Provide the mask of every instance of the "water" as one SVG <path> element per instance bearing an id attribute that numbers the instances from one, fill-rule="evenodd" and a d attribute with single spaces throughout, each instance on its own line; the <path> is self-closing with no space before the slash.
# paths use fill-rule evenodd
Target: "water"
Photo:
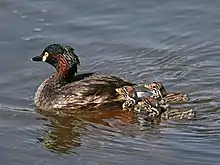
<path id="1" fill-rule="evenodd" d="M 200 164 L 219 164 L 220 150 L 220 111 L 219 104 L 220 92 L 219 88 L 220 80 L 220 38 L 219 21 L 220 4 L 218 0 L 207 1 L 203 0 L 188 0 L 184 1 L 170 0 L 139 0 L 135 1 L 127 0 L 115 1 L 111 0 L 83 1 L 65 1 L 58 0 L 32 1 L 24 0 L 18 1 L 12 0 L 8 1 L 2 0 L 0 4 L 0 48 L 1 52 L 0 79 L 0 156 L 1 164 L 52 164 L 84 164 L 88 165 L 109 164 L 158 164 Z M 81 60 L 80 72 L 97 71 L 117 75 L 140 84 L 153 81 L 162 81 L 169 91 L 184 91 L 188 93 L 191 99 L 187 106 L 194 109 L 198 112 L 198 119 L 194 121 L 167 121 L 158 125 L 140 128 L 138 124 L 132 122 L 130 117 L 120 111 L 109 112 L 97 111 L 92 113 L 80 114 L 71 117 L 53 116 L 36 112 L 33 107 L 33 97 L 36 89 L 42 81 L 52 73 L 53 69 L 48 65 L 40 63 L 33 63 L 30 58 L 41 53 L 46 46 L 53 43 L 65 43 L 73 46 Z"/>

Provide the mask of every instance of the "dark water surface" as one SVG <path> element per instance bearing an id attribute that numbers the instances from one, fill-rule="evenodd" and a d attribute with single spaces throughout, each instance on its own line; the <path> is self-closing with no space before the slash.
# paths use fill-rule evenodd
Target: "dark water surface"
<path id="1" fill-rule="evenodd" d="M 0 63 L 0 156 L 1 164 L 19 165 L 27 164 L 40 165 L 44 164 L 53 165 L 80 164 L 84 165 L 137 164 L 151 164 L 157 165 L 164 164 L 175 165 L 192 164 L 196 165 L 219 164 L 220 158 L 220 66 L 220 0 L 147 0 L 119 0 L 103 0 L 89 1 L 69 0 L 65 1 L 59 0 L 32 1 L 24 0 L 1 0 L 0 5 Z M 169 91 L 184 91 L 189 93 L 191 100 L 187 106 L 198 111 L 198 119 L 194 121 L 169 121 L 147 128 L 140 128 L 138 124 L 130 122 L 131 119 L 120 111 L 110 112 L 98 111 L 90 114 L 78 115 L 71 117 L 55 117 L 40 114 L 33 109 L 33 97 L 36 89 L 42 81 L 52 73 L 53 69 L 48 65 L 40 63 L 33 63 L 30 58 L 41 53 L 45 46 L 53 43 L 65 43 L 73 46 L 81 60 L 80 72 L 97 71 L 114 74 L 141 84 L 152 81 L 162 81 Z"/>

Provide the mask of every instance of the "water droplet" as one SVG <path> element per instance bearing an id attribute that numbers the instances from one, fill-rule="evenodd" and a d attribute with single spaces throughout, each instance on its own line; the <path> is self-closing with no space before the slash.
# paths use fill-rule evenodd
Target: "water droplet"
<path id="1" fill-rule="evenodd" d="M 45 9 L 41 9 L 43 10 L 40 12 L 45 13 L 49 10 Z"/>
<path id="2" fill-rule="evenodd" d="M 43 29 L 41 28 L 34 28 L 33 31 L 35 32 L 39 32 Z"/>
<path id="3" fill-rule="evenodd" d="M 44 22 L 46 20 L 44 18 L 40 18 L 39 17 L 38 22 Z"/>
<path id="4" fill-rule="evenodd" d="M 23 19 L 28 18 L 26 17 L 28 16 L 24 15 L 20 17 Z"/>

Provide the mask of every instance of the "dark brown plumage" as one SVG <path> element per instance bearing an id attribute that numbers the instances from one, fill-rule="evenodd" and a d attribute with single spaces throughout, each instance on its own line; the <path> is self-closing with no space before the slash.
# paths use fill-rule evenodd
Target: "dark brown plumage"
<path id="1" fill-rule="evenodd" d="M 153 82 L 148 84 L 147 85 L 146 83 L 145 88 L 151 92 L 152 92 L 152 96 L 150 96 L 166 103 L 183 103 L 188 101 L 188 98 L 186 94 L 182 92 L 176 93 L 167 93 L 164 86 L 163 87 L 162 83 L 158 82 Z"/>
<path id="2" fill-rule="evenodd" d="M 147 121 L 150 121 L 156 119 L 162 119 L 166 120 L 171 119 L 192 119 L 196 117 L 196 111 L 195 111 L 191 109 L 173 108 L 169 106 L 170 105 L 163 102 L 164 103 L 162 103 L 154 98 L 138 98 L 135 90 L 136 89 L 131 86 L 123 86 L 125 87 L 117 88 L 116 91 L 126 99 L 123 104 L 122 106 L 124 110 L 134 112 L 137 116 Z"/>
<path id="3" fill-rule="evenodd" d="M 53 75 L 46 79 L 39 87 L 36 92 L 34 102 L 37 108 L 44 110 L 61 109 L 76 109 L 84 107 L 98 107 L 105 104 L 110 103 L 117 102 L 121 102 L 121 100 L 118 100 L 118 94 L 114 89 L 127 85 L 134 85 L 133 83 L 129 82 L 117 77 L 108 75 L 98 74 L 92 73 L 88 73 L 76 75 L 78 66 L 80 62 L 78 56 L 75 54 L 74 49 L 66 45 L 54 44 L 48 46 L 41 55 L 35 57 L 31 59 L 34 61 L 43 61 L 55 67 L 56 71 Z"/>
<path id="4" fill-rule="evenodd" d="M 148 118 L 155 118 L 160 117 L 161 113 L 162 113 L 167 110 L 166 109 L 165 105 L 161 105 L 156 99 L 152 98 L 138 98 L 136 90 L 131 86 L 123 86 L 125 87 L 117 88 L 116 90 L 119 94 L 123 96 L 126 100 L 123 104 L 122 106 L 123 110 L 131 111 L 137 114 L 139 114 L 143 115 Z"/>
<path id="5" fill-rule="evenodd" d="M 169 109 L 163 113 L 162 112 L 161 118 L 165 120 L 172 119 L 192 119 L 196 118 L 196 111 L 192 109 L 184 109 L 178 108 L 180 109 L 176 108 L 171 108 Z"/>

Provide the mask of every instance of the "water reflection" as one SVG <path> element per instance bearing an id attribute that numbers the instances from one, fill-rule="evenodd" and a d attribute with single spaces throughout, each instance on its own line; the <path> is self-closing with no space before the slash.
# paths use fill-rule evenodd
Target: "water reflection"
<path id="1" fill-rule="evenodd" d="M 135 118 L 133 114 L 124 112 L 120 110 L 108 110 L 82 111 L 70 114 L 64 113 L 57 114 L 56 112 L 47 112 L 38 110 L 36 111 L 48 118 L 49 124 L 47 124 L 48 130 L 44 133 L 43 137 L 39 137 L 38 140 L 43 143 L 45 147 L 54 152 L 61 153 L 70 153 L 75 148 L 81 146 L 81 137 L 87 130 L 88 126 L 96 127 L 99 125 L 104 126 L 103 131 L 106 127 L 113 128 L 115 127 L 123 129 L 119 131 L 124 135 L 126 131 L 130 133 L 124 126 L 124 131 L 122 126 L 121 128 L 120 125 L 131 124 L 135 122 Z M 113 130 L 117 132 L 117 130 Z"/>
<path id="2" fill-rule="evenodd" d="M 84 123 L 76 119 L 68 119 L 64 118 L 60 117 L 62 118 L 49 118 L 48 130 L 44 133 L 43 137 L 39 137 L 38 140 L 43 143 L 45 147 L 49 149 L 50 151 L 60 153 L 68 153 L 73 149 L 71 148 L 79 147 L 81 144 L 80 139 L 81 131 L 83 130 L 79 129 L 84 127 Z M 76 124 L 80 124 L 80 127 L 78 125 Z"/>
<path id="3" fill-rule="evenodd" d="M 163 132 L 165 127 L 169 129 L 176 128 L 181 128 L 181 124 L 175 124 L 176 121 L 155 120 L 146 122 L 139 115 L 138 117 L 132 113 L 123 111 L 120 109 L 110 110 L 102 109 L 90 111 L 86 110 L 77 111 L 74 113 L 62 113 L 43 111 L 37 110 L 37 112 L 47 117 L 48 123 L 46 124 L 47 128 L 43 136 L 38 138 L 38 141 L 44 145 L 48 149 L 53 152 L 64 154 L 68 154 L 74 152 L 76 148 L 81 146 L 82 144 L 89 143 L 95 139 L 99 140 L 105 138 L 103 143 L 111 141 L 112 136 L 117 139 L 122 136 L 127 137 L 135 138 L 137 136 L 144 136 L 144 139 L 156 141 L 161 135 L 161 131 Z M 192 121 L 182 120 L 180 123 L 187 127 L 186 123 L 190 123 Z M 86 138 L 90 139 L 85 142 L 85 141 Z M 121 144 L 122 142 L 118 143 L 116 139 L 116 143 Z M 96 136 L 98 135 L 102 135 L 102 137 Z M 141 144 L 137 144 L 138 146 Z M 169 123 L 169 125 L 166 124 Z"/>

